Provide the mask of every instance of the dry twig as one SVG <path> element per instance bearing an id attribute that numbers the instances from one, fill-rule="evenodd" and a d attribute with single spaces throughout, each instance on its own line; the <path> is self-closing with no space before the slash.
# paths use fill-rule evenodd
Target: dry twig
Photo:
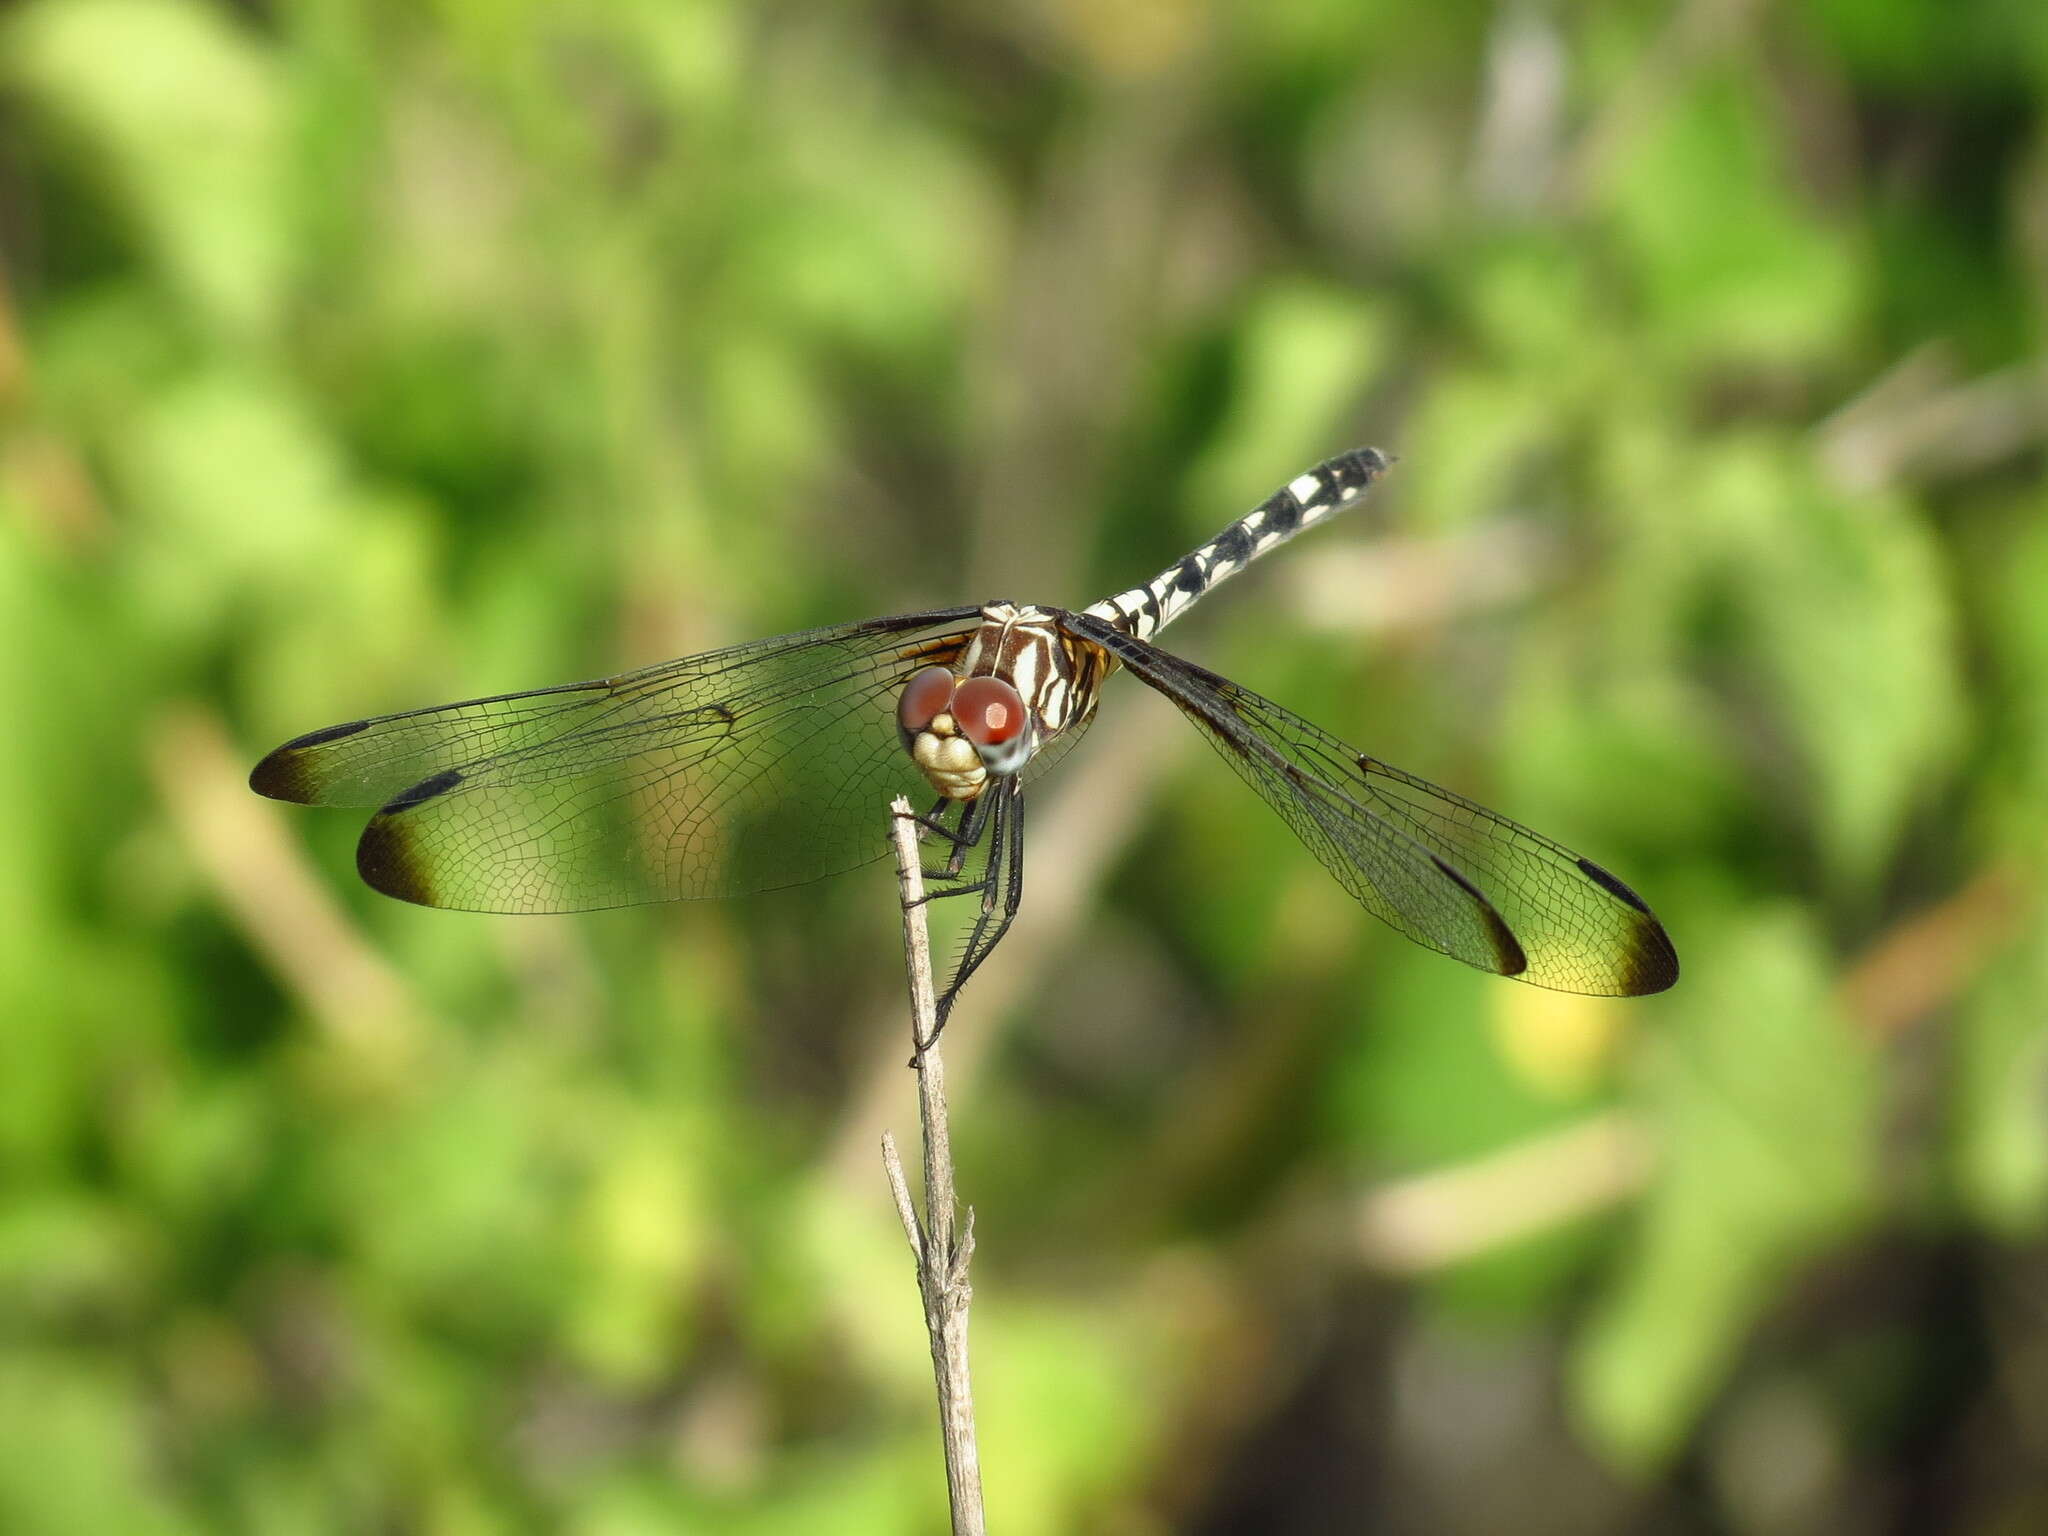
<path id="1" fill-rule="evenodd" d="M 925 1216 L 919 1220 L 891 1134 L 882 1133 L 883 1162 L 916 1265 L 935 1374 L 954 1536 L 983 1536 L 985 1530 L 968 1358 L 969 1261 L 973 1250 L 972 1211 L 957 1223 L 943 1067 L 938 1045 L 934 990 L 915 822 L 908 802 L 899 797 L 891 807 L 909 981 L 924 1158 Z"/>

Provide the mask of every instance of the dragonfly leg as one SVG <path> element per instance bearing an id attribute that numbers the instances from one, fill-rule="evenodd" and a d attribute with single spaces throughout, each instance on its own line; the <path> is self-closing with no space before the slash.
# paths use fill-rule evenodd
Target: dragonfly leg
<path id="1" fill-rule="evenodd" d="M 953 972 L 937 1002 L 934 1029 L 926 1047 L 936 1040 L 947 1022 L 961 988 L 1007 933 L 1021 904 L 1023 885 L 1023 799 L 1018 778 L 1005 778 L 993 808 L 994 833 L 987 870 L 978 885 L 961 888 L 957 895 L 978 889 L 982 898 L 981 909 L 968 935 Z"/>
<path id="2" fill-rule="evenodd" d="M 931 812 L 923 814 L 912 814 L 908 819 L 918 826 L 957 848 L 964 842 L 970 845 L 977 838 L 965 818 L 958 831 L 945 825 L 945 815 L 962 802 L 943 796 Z M 977 802 L 967 802 L 971 814 Z"/>
<path id="3" fill-rule="evenodd" d="M 988 796 L 984 795 L 968 803 L 957 830 L 945 826 L 941 819 L 948 809 L 959 802 L 943 799 L 930 817 L 912 817 L 913 821 L 936 832 L 952 846 L 944 867 L 922 869 L 924 879 L 953 888 L 928 893 L 924 900 L 967 893 L 980 889 L 980 882 L 961 884 L 966 859 L 970 851 L 980 844 L 989 822 Z"/>

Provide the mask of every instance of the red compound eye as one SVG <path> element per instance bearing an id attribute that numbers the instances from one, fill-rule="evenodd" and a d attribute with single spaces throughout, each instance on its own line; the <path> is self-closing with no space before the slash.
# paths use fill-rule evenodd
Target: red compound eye
<path id="1" fill-rule="evenodd" d="M 954 697 L 955 677 L 944 667 L 934 666 L 919 670 L 906 684 L 899 701 L 899 723 L 904 730 L 914 733 L 924 730 L 936 716 L 948 708 Z"/>
<path id="2" fill-rule="evenodd" d="M 1015 740 L 1024 730 L 1026 721 L 1024 705 L 1016 690 L 1010 684 L 993 677 L 982 676 L 968 679 L 960 684 L 953 697 L 953 712 L 968 740 L 978 748 L 999 746 Z"/>

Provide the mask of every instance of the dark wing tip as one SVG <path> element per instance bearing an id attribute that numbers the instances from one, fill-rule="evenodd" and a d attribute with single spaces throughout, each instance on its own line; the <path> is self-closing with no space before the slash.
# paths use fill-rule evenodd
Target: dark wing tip
<path id="1" fill-rule="evenodd" d="M 293 803 L 314 804 L 321 786 L 311 782 L 305 753 L 311 749 L 355 734 L 367 728 L 371 721 L 358 720 L 317 730 L 291 739 L 267 754 L 251 771 L 249 782 L 252 790 L 267 797 Z"/>
<path id="2" fill-rule="evenodd" d="M 1515 977 L 1527 971 L 1529 961 L 1522 945 L 1491 901 L 1471 880 L 1444 859 L 1431 853 L 1431 861 L 1438 870 L 1462 888 L 1472 899 L 1486 929 L 1494 960 L 1491 969 L 1502 976 Z"/>
<path id="3" fill-rule="evenodd" d="M 1667 990 L 1679 980 L 1680 968 L 1674 947 L 1660 922 L 1652 915 L 1645 913 L 1643 922 L 1636 935 L 1636 943 L 1621 974 L 1622 996 L 1649 995 Z"/>
<path id="4" fill-rule="evenodd" d="M 414 849 L 407 823 L 386 811 L 372 818 L 363 832 L 357 848 L 357 866 L 360 877 L 373 889 L 392 897 L 424 906 L 437 905 L 430 880 Z"/>
<path id="5" fill-rule="evenodd" d="M 427 868 L 414 843 L 411 823 L 404 813 L 459 786 L 465 778 L 459 769 L 445 769 L 413 785 L 388 802 L 367 825 L 357 847 L 357 867 L 361 878 L 375 890 L 402 900 L 428 906 L 440 906 Z"/>
<path id="6" fill-rule="evenodd" d="M 258 762 L 250 773 L 248 783 L 253 792 L 275 800 L 300 804 L 311 803 L 311 795 L 304 781 L 302 762 L 290 744 L 273 750 Z"/>
<path id="7" fill-rule="evenodd" d="M 1576 861 L 1584 875 L 1639 914 L 1642 921 L 1636 925 L 1632 950 L 1617 971 L 1621 996 L 1647 995 L 1666 990 L 1678 980 L 1679 963 L 1668 935 L 1642 898 L 1615 875 L 1590 859 L 1579 857 Z"/>

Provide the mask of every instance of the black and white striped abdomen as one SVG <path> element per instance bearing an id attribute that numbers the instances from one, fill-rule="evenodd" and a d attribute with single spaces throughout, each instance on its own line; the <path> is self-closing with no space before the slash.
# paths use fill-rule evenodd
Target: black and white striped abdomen
<path id="1" fill-rule="evenodd" d="M 1392 462 L 1387 455 L 1374 448 L 1362 448 L 1336 456 L 1295 478 L 1246 515 L 1148 583 L 1096 603 L 1085 611 L 1140 639 L 1149 639 L 1210 589 L 1280 543 L 1338 513 L 1362 497 L 1370 485 Z"/>

